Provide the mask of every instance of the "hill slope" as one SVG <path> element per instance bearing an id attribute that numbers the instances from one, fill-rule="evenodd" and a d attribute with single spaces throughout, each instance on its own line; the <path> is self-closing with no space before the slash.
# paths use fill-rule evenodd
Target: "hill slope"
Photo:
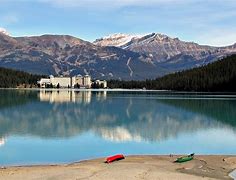
<path id="1" fill-rule="evenodd" d="M 158 89 L 182 91 L 223 91 L 236 92 L 236 55 L 232 55 L 216 62 L 209 64 L 205 66 L 168 75 L 164 76 L 164 77 L 154 80 L 140 81 L 142 82 L 136 81 L 129 81 L 124 82 L 118 81 L 110 81 L 109 86 L 115 88 L 113 87 L 128 88 L 140 88 L 145 87 L 149 89 Z"/>
<path id="2" fill-rule="evenodd" d="M 43 76 L 37 75 L 35 75 L 19 71 L 3 68 L 0 67 L 0 88 L 16 88 L 16 87 L 24 85 L 25 86 L 36 86 L 37 80 L 38 80 Z"/>

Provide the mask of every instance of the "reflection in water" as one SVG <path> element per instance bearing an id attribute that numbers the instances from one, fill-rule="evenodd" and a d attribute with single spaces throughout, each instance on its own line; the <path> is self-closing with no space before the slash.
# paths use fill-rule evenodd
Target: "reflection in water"
<path id="1" fill-rule="evenodd" d="M 139 135 L 137 134 L 132 134 L 129 130 L 123 127 L 117 127 L 115 128 L 110 128 L 112 129 L 106 128 L 101 128 L 98 130 L 98 134 L 100 134 L 104 139 L 116 142 L 131 141 L 136 141 L 138 142 L 144 139 Z"/>
<path id="2" fill-rule="evenodd" d="M 175 138 L 184 133 L 193 133 L 201 130 L 205 130 L 211 128 L 225 128 L 235 131 L 235 125 L 229 122 L 234 121 L 236 105 L 234 101 L 226 100 L 193 100 L 173 99 L 155 98 L 161 95 L 135 94 L 129 94 L 113 92 L 69 91 L 44 91 L 36 91 L 26 98 L 29 102 L 25 101 L 23 104 L 17 104 L 8 108 L 0 109 L 0 136 L 13 135 L 25 135 L 38 136 L 42 138 L 67 137 L 75 136 L 90 131 L 103 138 L 112 141 L 147 141 L 152 142 L 159 141 L 163 141 L 170 138 Z M 216 110 L 220 112 L 221 116 L 214 116 Z M 206 102 L 207 106 L 203 105 Z"/>
<path id="3" fill-rule="evenodd" d="M 37 93 L 34 91 L 16 90 L 18 91 L 12 90 L 5 90 L 1 89 L 0 92 L 0 109 L 5 108 L 13 107 L 18 105 L 22 105 L 31 102 L 29 101 L 33 101 L 37 100 Z"/>
<path id="4" fill-rule="evenodd" d="M 194 152 L 198 154 L 235 154 L 236 150 L 235 140 L 236 138 L 236 124 L 235 120 L 236 114 L 236 104 L 235 97 L 225 98 L 206 97 L 193 95 L 171 94 L 156 92 L 114 92 L 74 91 L 61 90 L 47 91 L 0 90 L 0 165 L 46 164 L 49 163 L 63 163 L 108 156 L 114 154 L 122 153 L 127 155 L 140 154 L 180 154 Z M 186 146 L 186 144 L 191 144 L 191 146 Z"/>
<path id="5" fill-rule="evenodd" d="M 90 91 L 78 91 L 58 90 L 40 90 L 38 95 L 40 100 L 40 101 L 44 101 L 52 103 L 57 103 L 74 102 L 74 103 L 77 102 L 88 104 L 91 102 L 92 94 L 92 92 Z M 96 96 L 98 100 L 105 100 L 106 98 L 107 92 L 105 91 L 100 91 L 96 93 Z"/>
<path id="6" fill-rule="evenodd" d="M 215 120 L 225 123 L 226 123 L 234 127 L 236 127 L 236 123 L 235 119 L 236 115 L 236 105 L 235 98 L 230 99 L 232 100 L 216 99 L 215 100 L 209 99 L 190 99 L 174 100 L 176 101 L 169 99 L 161 100 L 162 103 L 167 104 L 180 109 L 180 108 L 184 110 L 189 111 L 200 114 L 204 114 L 205 116 L 210 117 Z"/>
<path id="7" fill-rule="evenodd" d="M 39 97 L 40 101 L 44 101 L 52 103 L 56 103 L 73 102 L 77 102 L 90 103 L 91 99 L 91 91 L 87 91 L 83 93 L 75 91 L 71 91 L 63 90 L 61 91 L 57 90 L 59 91 L 52 90 L 54 91 L 40 90 L 39 95 Z"/>
<path id="8" fill-rule="evenodd" d="M 0 147 L 4 145 L 5 143 L 5 139 L 4 138 L 0 138 Z"/>

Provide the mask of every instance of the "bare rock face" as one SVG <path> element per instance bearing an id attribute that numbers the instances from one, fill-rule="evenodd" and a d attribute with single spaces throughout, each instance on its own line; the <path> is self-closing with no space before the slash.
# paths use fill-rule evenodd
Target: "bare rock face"
<path id="1" fill-rule="evenodd" d="M 146 35 L 135 35 L 117 34 L 98 39 L 93 43 L 88 42 L 78 38 L 66 35 L 48 35 L 28 37 L 12 37 L 2 31 L 0 33 L 0 66 L 10 68 L 21 70 L 32 73 L 42 74 L 65 75 L 85 74 L 90 73 L 93 78 L 108 79 L 140 80 L 159 77 L 169 73 L 198 66 L 203 65 L 216 60 L 224 56 L 236 53 L 236 44 L 225 47 L 218 47 L 202 46 L 195 43 L 182 41 L 176 38 L 171 38 L 165 35 L 153 33 Z"/>
<path id="2" fill-rule="evenodd" d="M 66 75 L 85 74 L 90 73 L 94 78 L 107 79 L 141 79 L 147 75 L 149 77 L 156 72 L 155 65 L 145 62 L 145 57 L 137 53 L 115 47 L 105 47 L 97 46 L 91 43 L 71 36 L 59 35 L 47 35 L 31 37 L 11 37 L 4 34 L 0 34 L 0 66 L 10 68 L 21 70 L 32 73 L 43 74 Z M 145 69 L 149 69 L 149 72 L 145 73 Z"/>
<path id="3" fill-rule="evenodd" d="M 152 58 L 154 62 L 166 62 L 172 59 L 177 56 L 177 57 L 181 56 L 190 56 L 194 58 L 194 60 L 198 61 L 205 60 L 212 57 L 220 57 L 232 53 L 236 53 L 236 43 L 232 46 L 224 47 L 219 47 L 203 46 L 193 42 L 186 42 L 182 41 L 177 38 L 171 38 L 162 34 L 152 33 L 147 35 L 141 36 L 137 36 L 127 35 L 121 34 L 119 38 L 118 35 L 104 38 L 96 40 L 94 43 L 98 45 L 107 46 L 117 46 L 131 51 L 145 54 L 151 58 Z M 123 43 L 119 43 L 118 44 L 119 40 L 125 40 Z"/>

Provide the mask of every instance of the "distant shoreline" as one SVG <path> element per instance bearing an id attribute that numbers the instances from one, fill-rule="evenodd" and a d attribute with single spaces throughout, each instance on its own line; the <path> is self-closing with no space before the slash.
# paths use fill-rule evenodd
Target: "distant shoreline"
<path id="1" fill-rule="evenodd" d="M 213 95 L 225 97 L 225 96 L 234 97 L 236 96 L 236 92 L 204 92 L 182 91 L 163 90 L 141 89 L 82 89 L 64 88 L 57 89 L 53 88 L 0 88 L 0 90 L 17 90 L 42 91 L 59 91 L 64 92 L 62 91 L 80 92 L 154 92 L 158 93 L 157 92 L 165 94 L 166 92 L 166 94 L 187 95 L 205 96 L 209 95 Z"/>
<path id="2" fill-rule="evenodd" d="M 201 91 L 197 92 L 193 91 L 181 91 L 165 90 L 161 90 L 143 89 L 124 89 L 118 88 L 112 89 L 106 88 L 108 89 L 83 89 L 65 88 L 58 88 L 60 89 L 52 88 L 0 88 L 0 90 L 25 90 L 40 91 L 44 90 L 45 91 L 73 91 L 77 92 L 81 91 L 81 92 L 85 91 L 100 92 L 105 92 L 103 91 L 112 92 L 160 92 L 167 93 L 180 94 L 184 94 L 201 95 L 208 95 L 206 94 L 213 95 L 236 95 L 236 92 L 205 92 Z"/>

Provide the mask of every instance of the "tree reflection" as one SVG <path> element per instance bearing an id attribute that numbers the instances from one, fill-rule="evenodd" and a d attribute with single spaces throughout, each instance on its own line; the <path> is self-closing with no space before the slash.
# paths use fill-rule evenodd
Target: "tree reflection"
<path id="1" fill-rule="evenodd" d="M 31 94 L 25 93 L 14 95 L 12 101 L 8 94 L 1 96 L 8 99 L 6 105 L 2 104 L 2 109 L 0 109 L 0 137 L 12 135 L 29 136 L 38 136 L 42 138 L 66 138 L 90 131 L 108 140 L 115 141 L 161 141 L 172 137 L 174 138 L 184 133 L 191 133 L 212 128 L 218 128 L 235 129 L 234 123 L 228 123 L 234 121 L 235 113 L 233 110 L 235 107 L 235 103 L 228 100 L 217 101 L 213 99 L 209 100 L 204 99 L 200 100 L 167 99 L 163 98 L 158 98 L 154 95 L 129 93 L 80 91 L 68 91 L 36 91 Z M 24 100 L 23 103 L 18 103 L 13 99 L 17 97 Z M 16 102 L 14 107 L 13 102 Z"/>

